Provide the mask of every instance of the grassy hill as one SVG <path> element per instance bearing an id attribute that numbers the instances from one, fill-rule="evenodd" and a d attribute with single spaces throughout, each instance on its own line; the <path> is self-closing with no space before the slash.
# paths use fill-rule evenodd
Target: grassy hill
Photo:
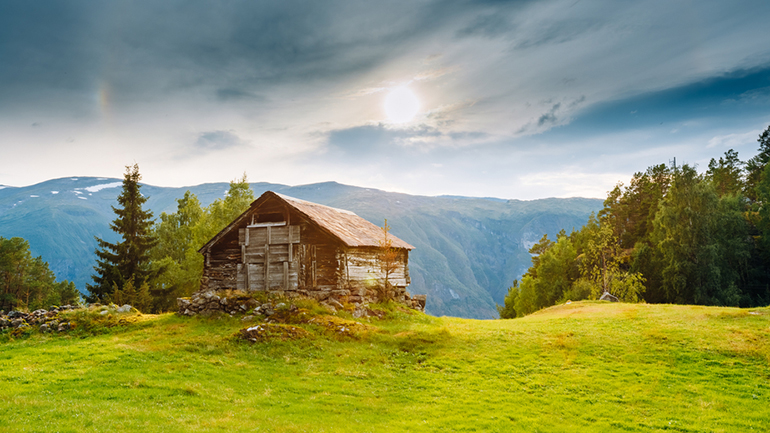
<path id="1" fill-rule="evenodd" d="M 291 186 L 266 183 L 251 183 L 252 188 L 257 196 L 268 190 L 331 206 L 350 210 L 381 227 L 386 217 L 394 234 L 417 247 L 410 255 L 411 294 L 428 294 L 427 310 L 430 314 L 480 318 L 497 318 L 495 303 L 501 304 L 513 279 L 519 277 L 531 264 L 528 248 L 546 233 L 552 238 L 561 229 L 579 228 L 586 222 L 590 213 L 601 208 L 602 200 L 573 198 L 525 201 L 459 197 L 423 197 L 326 182 L 311 185 Z M 0 237 L 20 236 L 28 240 L 33 254 L 42 256 L 59 278 L 71 280 L 85 293 L 85 283 L 90 283 L 95 261 L 95 235 L 113 243 L 118 239 L 108 225 L 115 217 L 111 209 L 120 191 L 121 179 L 82 177 L 56 179 L 25 187 L 7 187 L 0 190 Z M 142 193 L 149 197 L 147 204 L 157 217 L 163 211 L 176 211 L 176 199 L 181 198 L 188 189 L 197 195 L 204 205 L 222 197 L 228 188 L 228 183 L 214 183 L 173 189 L 143 184 Z"/>
<path id="2" fill-rule="evenodd" d="M 431 316 L 391 309 L 385 319 L 366 319 L 343 334 L 313 323 L 297 325 L 308 333 L 298 340 L 250 343 L 233 337 L 244 324 L 237 318 L 185 318 L 172 315 L 132 317 L 133 322 L 96 337 L 85 333 L 56 336 L 36 334 L 24 339 L 10 340 L 7 334 L 0 336 L 0 431 L 140 431 L 145 432 L 266 431 L 289 432 L 482 431 L 499 432 L 626 431 L 739 432 L 770 431 L 770 310 L 588 302 L 553 307 L 523 319 L 486 321 Z"/>

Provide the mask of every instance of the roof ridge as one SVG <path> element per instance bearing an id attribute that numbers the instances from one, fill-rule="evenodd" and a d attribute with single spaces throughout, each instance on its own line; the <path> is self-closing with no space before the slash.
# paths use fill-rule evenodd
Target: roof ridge
<path id="1" fill-rule="evenodd" d="M 337 212 L 345 214 L 358 216 L 357 214 L 351 211 L 344 209 L 337 208 L 305 200 L 293 197 L 283 194 L 271 191 L 285 200 L 297 202 L 305 205 L 321 207 L 333 210 Z"/>

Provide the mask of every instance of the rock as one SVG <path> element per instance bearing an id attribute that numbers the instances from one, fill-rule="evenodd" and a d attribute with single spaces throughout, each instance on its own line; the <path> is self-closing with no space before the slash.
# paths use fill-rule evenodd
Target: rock
<path id="1" fill-rule="evenodd" d="M 278 303 L 275 307 L 275 309 L 282 309 L 286 307 L 286 304 L 282 302 L 280 303 Z"/>
<path id="2" fill-rule="evenodd" d="M 109 311 L 107 310 L 103 310 L 98 313 L 101 315 L 105 315 L 109 313 Z"/>
<path id="3" fill-rule="evenodd" d="M 71 327 L 69 322 L 62 322 L 64 323 L 60 323 L 57 329 L 57 332 L 63 332 L 69 330 Z"/>
<path id="4" fill-rule="evenodd" d="M 345 309 L 344 308 L 344 305 L 335 299 L 333 298 L 331 298 L 327 300 L 327 302 L 328 304 L 336 309 L 341 310 Z"/>
<path id="5" fill-rule="evenodd" d="M 21 326 L 26 323 L 25 322 L 24 319 L 18 318 L 11 320 L 11 326 L 15 328 L 17 328 Z"/>
<path id="6" fill-rule="evenodd" d="M 0 318 L 0 328 L 3 328 L 11 326 L 11 322 L 8 320 L 4 318 Z"/>
<path id="7" fill-rule="evenodd" d="M 615 296 L 605 291 L 599 299 L 600 300 L 604 300 L 614 302 L 619 302 L 619 299 Z"/>
<path id="8" fill-rule="evenodd" d="M 427 297 L 427 295 L 413 295 L 411 300 L 412 304 L 412 308 L 416 309 L 420 311 L 424 311 L 426 303 Z"/>
<path id="9" fill-rule="evenodd" d="M 246 315 L 248 316 L 244 316 L 241 320 L 242 322 L 246 322 L 251 321 L 255 318 L 254 317 L 253 315 Z"/>
<path id="10" fill-rule="evenodd" d="M 17 311 L 10 311 L 7 315 L 9 319 L 12 319 L 26 316 L 23 312 Z"/>
<path id="11" fill-rule="evenodd" d="M 41 324 L 39 330 L 44 333 L 50 332 L 50 330 L 49 325 L 45 324 Z"/>
<path id="12" fill-rule="evenodd" d="M 117 308 L 117 312 L 122 313 L 127 313 L 131 311 L 132 307 L 131 305 L 126 304 L 122 306 Z"/>

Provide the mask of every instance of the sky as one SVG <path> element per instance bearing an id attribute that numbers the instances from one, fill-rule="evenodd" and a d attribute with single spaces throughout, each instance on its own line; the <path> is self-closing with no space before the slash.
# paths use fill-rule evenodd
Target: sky
<path id="1" fill-rule="evenodd" d="M 649 166 L 672 161 L 697 165 L 700 171 L 732 147 L 745 160 L 757 153 L 757 136 L 770 125 L 770 1 L 640 0 L 631 2 L 575 0 L 533 1 L 245 1 L 207 2 L 173 1 L 13 1 L 0 3 L 0 185 L 25 186 L 54 178 L 74 176 L 122 177 L 125 165 L 138 163 L 145 183 L 165 187 L 229 181 L 246 174 L 250 181 L 297 185 L 328 181 L 420 195 L 457 195 L 522 199 L 553 197 L 605 197 L 608 190 Z M 399 117 L 386 110 L 386 100 L 399 92 L 412 103 Z"/>

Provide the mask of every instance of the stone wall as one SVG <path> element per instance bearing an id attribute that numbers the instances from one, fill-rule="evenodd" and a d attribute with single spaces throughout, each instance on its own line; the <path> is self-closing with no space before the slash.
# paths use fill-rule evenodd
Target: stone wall
<path id="1" fill-rule="evenodd" d="M 189 316 L 200 314 L 207 315 L 217 313 L 221 313 L 233 315 L 249 313 L 259 306 L 258 302 L 247 292 L 237 290 L 226 289 L 222 290 L 201 290 L 195 293 L 189 298 L 177 298 L 178 314 Z M 377 294 L 369 289 L 369 293 L 358 298 L 370 302 L 348 302 L 351 290 L 331 290 L 329 291 L 297 291 L 285 292 L 279 291 L 269 292 L 273 295 L 288 298 L 295 298 L 300 297 L 314 299 L 333 310 L 340 310 L 345 308 L 345 304 L 352 305 L 354 309 L 354 313 L 366 311 L 366 306 L 377 301 Z M 417 295 L 411 296 L 408 292 L 402 291 L 398 293 L 390 293 L 390 295 L 400 295 L 395 301 L 410 308 L 424 312 L 426 295 Z"/>

